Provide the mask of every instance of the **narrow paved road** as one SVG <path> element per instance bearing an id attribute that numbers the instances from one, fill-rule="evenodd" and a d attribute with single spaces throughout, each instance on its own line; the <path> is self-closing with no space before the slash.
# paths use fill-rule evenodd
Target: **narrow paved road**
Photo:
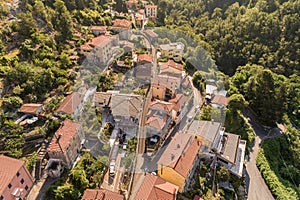
<path id="1" fill-rule="evenodd" d="M 261 175 L 256 165 L 256 159 L 259 149 L 260 143 L 261 145 L 262 140 L 266 138 L 268 134 L 266 133 L 261 125 L 256 122 L 254 117 L 248 112 L 244 114 L 246 115 L 244 116 L 248 117 L 250 123 L 255 132 L 256 136 L 255 137 L 255 141 L 250 153 L 249 158 L 246 165 L 246 184 L 248 188 L 248 199 L 251 200 L 273 200 L 274 198 L 271 193 L 269 189 Z M 272 135 L 275 136 L 277 135 Z"/>

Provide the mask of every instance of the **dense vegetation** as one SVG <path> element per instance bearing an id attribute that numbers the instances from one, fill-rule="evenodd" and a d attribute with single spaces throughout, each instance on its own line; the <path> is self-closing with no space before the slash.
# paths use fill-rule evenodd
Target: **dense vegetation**
<path id="1" fill-rule="evenodd" d="M 272 193 L 276 199 L 299 199 L 300 193 L 299 185 L 300 183 L 299 151 L 299 132 L 290 126 L 289 125 L 287 132 L 287 136 L 279 138 L 274 139 L 274 138 L 267 139 L 263 142 L 262 147 L 259 152 L 256 162 L 258 167 L 262 174 Z M 294 140 L 298 142 L 292 141 Z"/>
<path id="2" fill-rule="evenodd" d="M 205 47 L 207 48 L 215 60 L 219 68 L 224 72 L 233 75 L 237 66 L 242 66 L 248 63 L 261 65 L 274 71 L 288 76 L 294 73 L 299 73 L 300 46 L 299 39 L 299 35 L 300 21 L 299 23 L 300 4 L 300 0 L 272 0 L 268 1 L 264 0 L 249 0 L 227 1 L 215 0 L 211 1 L 205 0 L 199 1 L 182 0 L 184 1 L 164 0 L 162 1 L 153 1 L 158 4 L 158 15 L 160 24 L 175 29 L 180 30 L 189 35 L 195 37 L 197 41 L 204 40 L 210 45 Z"/>
<path id="3" fill-rule="evenodd" d="M 49 187 L 46 192 L 47 196 L 47 199 L 56 200 L 65 199 L 76 200 L 80 199 L 84 192 L 86 188 L 94 188 L 98 187 L 101 182 L 102 182 L 104 173 L 107 167 L 102 163 L 107 163 L 108 161 L 106 157 L 100 157 L 97 159 L 93 158 L 89 153 L 85 152 L 80 159 L 74 168 L 70 171 L 69 175 L 65 175 L 61 177 L 59 181 L 56 182 Z"/>

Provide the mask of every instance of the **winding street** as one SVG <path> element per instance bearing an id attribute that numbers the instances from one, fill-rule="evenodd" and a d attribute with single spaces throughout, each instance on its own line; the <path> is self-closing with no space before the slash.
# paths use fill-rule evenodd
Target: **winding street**
<path id="1" fill-rule="evenodd" d="M 255 134 L 256 134 L 254 144 L 251 149 L 250 155 L 246 165 L 246 183 L 248 190 L 248 199 L 251 200 L 273 200 L 274 198 L 271 193 L 256 165 L 256 159 L 259 149 L 261 143 L 264 139 L 272 137 L 277 137 L 281 135 L 280 130 L 277 129 L 279 128 L 272 128 L 267 135 L 266 132 L 262 126 L 257 122 L 256 122 L 254 117 L 248 112 L 244 113 L 244 114 L 249 120 L 250 125 L 251 125 L 254 130 Z M 271 133 L 272 133 L 272 135 L 268 135 Z"/>

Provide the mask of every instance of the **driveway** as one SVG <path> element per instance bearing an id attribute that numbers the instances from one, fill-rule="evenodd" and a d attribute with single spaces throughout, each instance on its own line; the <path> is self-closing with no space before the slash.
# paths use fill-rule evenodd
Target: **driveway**
<path id="1" fill-rule="evenodd" d="M 248 190 L 248 199 L 251 200 L 273 200 L 274 198 L 271 193 L 256 165 L 256 159 L 259 149 L 261 143 L 264 139 L 272 137 L 276 137 L 280 136 L 280 131 L 277 130 L 279 129 L 273 129 L 268 132 L 264 130 L 264 129 L 259 123 L 255 121 L 255 119 L 251 113 L 247 112 L 246 111 L 245 115 L 249 120 L 250 125 L 251 125 L 254 130 L 255 134 L 256 134 L 254 144 L 251 149 L 250 155 L 246 165 L 246 183 Z"/>

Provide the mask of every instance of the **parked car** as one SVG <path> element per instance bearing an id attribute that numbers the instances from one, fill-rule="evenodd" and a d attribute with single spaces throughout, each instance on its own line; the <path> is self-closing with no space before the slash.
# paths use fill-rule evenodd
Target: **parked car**
<path id="1" fill-rule="evenodd" d="M 115 174 L 115 161 L 111 161 L 110 163 L 109 170 L 109 175 L 114 176 Z"/>

